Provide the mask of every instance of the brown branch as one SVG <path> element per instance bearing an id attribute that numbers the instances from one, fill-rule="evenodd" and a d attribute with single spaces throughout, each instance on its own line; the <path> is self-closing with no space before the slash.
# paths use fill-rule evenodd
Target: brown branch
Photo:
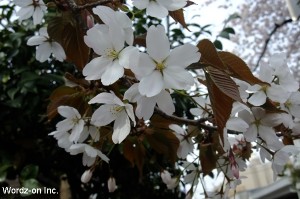
<path id="1" fill-rule="evenodd" d="M 169 115 L 165 113 L 161 110 L 159 108 L 155 107 L 155 112 L 161 116 L 167 119 L 170 119 L 176 122 L 187 124 L 200 127 L 201 128 L 210 131 L 210 132 L 218 130 L 216 129 L 218 128 L 211 126 L 209 126 L 202 123 L 204 122 L 210 119 L 211 118 L 203 118 L 196 120 L 192 120 L 175 116 L 173 115 Z"/>
<path id="2" fill-rule="evenodd" d="M 67 4 L 68 4 L 72 11 L 77 12 L 84 9 L 89 8 L 95 7 L 99 5 L 103 5 L 115 2 L 112 0 L 100 0 L 95 2 L 89 3 L 82 5 L 78 5 L 73 1 L 75 0 L 66 0 Z"/>
<path id="3" fill-rule="evenodd" d="M 277 24 L 275 22 L 275 26 L 274 29 L 270 32 L 269 36 L 266 40 L 262 51 L 259 57 L 255 67 L 253 71 L 256 71 L 258 67 L 260 62 L 264 55 L 266 51 L 271 38 L 276 32 L 278 29 L 287 24 L 292 22 L 294 20 L 290 19 L 288 19 L 282 22 L 283 23 Z"/>

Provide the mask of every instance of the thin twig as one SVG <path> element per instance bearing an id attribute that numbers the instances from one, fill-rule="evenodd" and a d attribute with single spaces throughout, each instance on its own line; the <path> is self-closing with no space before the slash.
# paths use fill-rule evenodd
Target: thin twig
<path id="1" fill-rule="evenodd" d="M 254 70 L 255 71 L 256 71 L 258 67 L 260 62 L 264 55 L 266 51 L 271 38 L 276 32 L 279 28 L 287 24 L 292 22 L 294 20 L 290 19 L 288 19 L 279 24 L 275 24 L 275 25 L 274 29 L 270 32 L 269 36 L 266 40 L 264 45 L 263 50 L 260 55 L 257 62 L 255 67 Z"/>

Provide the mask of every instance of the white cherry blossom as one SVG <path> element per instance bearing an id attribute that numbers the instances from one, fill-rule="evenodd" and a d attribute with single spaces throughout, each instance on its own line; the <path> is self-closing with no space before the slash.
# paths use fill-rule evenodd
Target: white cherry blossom
<path id="1" fill-rule="evenodd" d="M 271 84 L 269 85 L 260 85 L 256 84 L 252 86 L 249 86 L 247 90 L 252 94 L 248 100 L 248 102 L 255 106 L 259 106 L 264 104 L 266 101 L 267 97 L 276 102 L 284 103 L 287 99 L 289 95 L 289 93 L 283 86 L 276 84 L 272 82 L 274 77 L 272 68 L 265 64 L 262 64 L 260 68 L 259 74 L 259 78 L 267 83 Z"/>
<path id="2" fill-rule="evenodd" d="M 69 138 L 71 142 L 77 142 L 79 139 L 83 130 L 84 126 L 85 123 L 80 114 L 75 108 L 67 106 L 59 106 L 57 110 L 60 115 L 66 118 L 65 120 L 61 121 L 56 125 L 57 129 L 57 131 L 63 132 L 68 131 L 72 132 L 71 133 Z"/>
<path id="3" fill-rule="evenodd" d="M 131 130 L 131 126 L 130 119 L 133 121 L 133 125 L 136 126 L 135 118 L 132 105 L 127 103 L 123 103 L 114 93 L 100 93 L 89 101 L 89 104 L 99 103 L 102 104 L 93 114 L 90 122 L 96 126 L 104 126 L 109 124 L 114 121 L 113 132 L 112 139 L 115 144 L 120 143 L 127 137 Z"/>
<path id="4" fill-rule="evenodd" d="M 70 146 L 74 143 L 71 141 L 70 140 L 70 134 L 68 132 L 64 131 L 54 131 L 49 134 L 49 135 L 53 136 L 57 141 L 58 142 L 58 146 L 64 149 L 65 149 L 65 151 L 69 152 L 69 150 Z"/>
<path id="5" fill-rule="evenodd" d="M 194 78 L 185 68 L 191 64 L 197 62 L 200 58 L 200 54 L 197 47 L 190 44 L 186 44 L 178 47 L 174 49 L 170 52 L 170 44 L 167 36 L 166 36 L 164 27 L 161 25 L 156 26 L 152 25 L 148 30 L 146 38 L 147 50 L 148 54 L 144 53 L 140 53 L 138 66 L 132 66 L 131 70 L 139 77 L 140 77 L 139 92 L 147 97 L 152 97 L 160 93 L 164 88 L 171 89 L 187 89 L 191 87 L 194 83 Z"/>
<path id="6" fill-rule="evenodd" d="M 119 33 L 121 33 L 122 39 L 123 37 L 128 45 L 132 45 L 133 43 L 133 35 L 132 22 L 126 14 L 118 11 L 115 11 L 110 8 L 106 6 L 98 6 L 94 8 L 93 7 L 93 12 L 99 16 L 102 21 L 112 29 L 114 29 L 110 32 L 116 34 L 118 31 L 118 35 L 115 35 L 120 37 Z M 119 38 L 113 37 L 114 39 L 118 39 Z"/>
<path id="7" fill-rule="evenodd" d="M 300 148 L 293 145 L 287 145 L 283 147 L 280 150 L 276 151 L 273 157 L 272 166 L 274 174 L 274 176 L 278 174 L 281 174 L 283 170 L 285 165 L 287 164 L 290 159 L 290 158 L 292 155 L 300 153 Z"/>
<path id="8" fill-rule="evenodd" d="M 131 59 L 131 54 L 139 50 L 131 46 L 125 47 L 125 38 L 122 37 L 121 32 L 117 31 L 114 31 L 115 29 L 103 24 L 98 24 L 93 27 L 87 31 L 87 35 L 84 38 L 85 43 L 95 51 L 100 57 L 95 58 L 86 65 L 82 71 L 87 80 L 96 80 L 101 79 L 102 85 L 110 85 L 116 82 L 120 78 L 124 75 L 124 68 L 129 68 L 129 64 Z"/>
<path id="9" fill-rule="evenodd" d="M 188 134 L 183 128 L 176 124 L 173 124 L 169 125 L 169 128 L 174 131 L 174 133 L 179 140 L 180 142 L 180 144 L 177 151 L 177 156 L 180 158 L 185 159 L 189 153 L 193 151 L 194 147 L 194 143 L 191 138 Z"/>
<path id="10" fill-rule="evenodd" d="M 62 62 L 65 58 L 66 60 L 66 55 L 62 46 L 58 43 L 52 40 L 49 36 L 47 30 L 48 29 L 44 27 L 39 30 L 39 35 L 34 36 L 30 38 L 27 42 L 27 45 L 32 46 L 38 46 L 36 50 L 36 59 L 41 62 L 45 62 L 51 55 L 52 54 L 54 55 L 55 59 Z"/>
<path id="11" fill-rule="evenodd" d="M 173 189 L 177 186 L 179 181 L 178 180 L 177 178 L 172 178 L 170 173 L 166 170 L 163 170 L 161 173 L 161 177 L 163 182 L 166 184 L 168 189 Z"/>
<path id="12" fill-rule="evenodd" d="M 139 9 L 146 9 L 146 13 L 151 16 L 154 17 L 159 18 L 163 18 L 167 16 L 168 15 L 168 11 L 174 11 L 182 8 L 187 4 L 187 0 L 167 0 L 169 1 L 163 0 L 133 0 L 133 5 Z"/>
<path id="13" fill-rule="evenodd" d="M 130 101 L 131 102 L 137 102 L 137 107 L 135 111 L 136 115 L 139 119 L 143 118 L 145 120 L 149 120 L 153 114 L 156 105 L 164 112 L 169 115 L 172 115 L 175 111 L 175 107 L 171 98 L 170 93 L 165 90 L 163 90 L 158 94 L 152 97 L 149 97 L 143 96 L 139 93 L 138 88 L 139 83 L 135 83 L 137 84 L 134 84 L 126 91 L 124 95 L 124 99 L 126 99 Z"/>
<path id="14" fill-rule="evenodd" d="M 47 8 L 43 1 L 44 0 L 14 0 L 14 2 L 16 5 L 21 7 L 21 8 L 16 14 L 19 18 L 18 17 L 19 21 L 20 21 L 33 17 L 33 21 L 34 25 L 40 24 L 42 21 L 44 14 L 47 10 Z"/>
<path id="15" fill-rule="evenodd" d="M 244 134 L 245 139 L 249 142 L 254 141 L 256 140 L 258 135 L 266 142 L 268 147 L 275 150 L 282 147 L 283 144 L 279 140 L 275 133 L 273 127 L 278 125 L 282 123 L 281 116 L 278 114 L 272 113 L 274 114 L 267 114 L 264 109 L 263 109 L 259 107 L 254 107 L 250 110 L 252 110 L 252 114 L 246 110 L 239 112 L 238 116 L 242 118 L 249 126 L 247 130 Z"/>
<path id="16" fill-rule="evenodd" d="M 75 144 L 71 145 L 69 151 L 71 155 L 76 155 L 80 153 L 83 153 L 83 159 L 82 159 L 84 167 L 85 166 L 89 166 L 93 165 L 96 159 L 96 157 L 99 157 L 104 161 L 108 163 L 109 162 L 109 158 L 99 150 L 87 144 L 83 143 L 78 143 L 80 144 Z"/>

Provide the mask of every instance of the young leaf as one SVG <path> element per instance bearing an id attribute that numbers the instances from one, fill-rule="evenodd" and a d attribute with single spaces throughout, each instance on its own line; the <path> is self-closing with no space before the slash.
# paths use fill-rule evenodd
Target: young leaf
<path id="1" fill-rule="evenodd" d="M 264 84 L 264 82 L 259 79 L 253 75 L 253 74 L 247 65 L 242 59 L 235 55 L 229 52 L 218 52 L 219 56 L 225 65 L 227 66 L 229 75 L 233 77 L 247 82 L 252 85 L 255 84 Z"/>
<path id="2" fill-rule="evenodd" d="M 169 15 L 177 22 L 181 24 L 182 26 L 188 30 L 189 30 L 185 21 L 184 16 L 183 9 L 178 9 L 180 10 L 173 11 L 169 11 Z"/>
<path id="3" fill-rule="evenodd" d="M 199 42 L 197 46 L 199 49 L 200 54 L 201 52 L 201 57 L 200 62 L 204 62 L 204 63 L 221 70 L 225 70 L 226 68 L 226 67 L 220 58 L 219 59 L 218 53 L 213 43 L 207 39 L 204 39 Z"/>
<path id="4" fill-rule="evenodd" d="M 142 143 L 136 142 L 138 141 L 134 141 L 127 139 L 126 139 L 123 146 L 124 157 L 131 163 L 132 167 L 133 167 L 136 165 L 138 169 L 140 174 L 140 179 L 142 176 L 143 172 L 143 168 L 145 156 L 145 149 Z"/>
<path id="5" fill-rule="evenodd" d="M 158 129 L 152 129 L 148 128 L 147 130 L 146 139 L 150 145 L 157 153 L 162 154 L 173 163 L 177 160 L 177 150 L 179 146 L 179 141 L 176 136 L 172 132 L 168 130 Z"/>
<path id="6" fill-rule="evenodd" d="M 85 65 L 87 64 L 88 60 L 89 53 L 89 49 L 86 45 L 83 39 L 84 35 L 83 24 L 79 22 L 79 18 L 74 17 L 72 13 L 64 12 L 63 16 L 52 18 L 49 22 L 48 26 L 48 30 L 49 36 L 58 42 L 62 45 L 65 51 L 67 56 L 67 60 L 75 64 L 78 70 L 82 70 Z"/>
<path id="7" fill-rule="evenodd" d="M 238 88 L 238 87 L 234 81 L 232 80 L 230 76 L 223 71 L 217 69 L 209 66 L 208 68 L 207 66 L 207 71 L 210 76 L 211 79 L 214 83 L 219 89 L 224 94 L 236 101 L 243 102 L 241 98 L 240 99 L 240 94 Z"/>
<path id="8" fill-rule="evenodd" d="M 217 160 L 216 155 L 211 144 L 204 144 L 200 143 L 200 157 L 201 165 L 203 172 L 204 175 L 208 175 L 212 170 L 216 168 L 216 166 Z"/>
<path id="9" fill-rule="evenodd" d="M 226 123 L 231 114 L 232 106 L 234 100 L 218 88 L 212 79 L 209 73 L 206 72 L 205 74 L 207 82 L 207 87 L 212 107 L 215 123 L 216 123 L 219 135 L 223 143 L 223 130 L 226 125 Z"/>

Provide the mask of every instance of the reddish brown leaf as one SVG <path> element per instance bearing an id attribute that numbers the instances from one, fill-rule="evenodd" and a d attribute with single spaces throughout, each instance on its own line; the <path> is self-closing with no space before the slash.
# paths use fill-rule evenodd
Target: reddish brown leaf
<path id="1" fill-rule="evenodd" d="M 177 22 L 181 24 L 182 26 L 188 30 L 189 30 L 186 24 L 184 16 L 183 9 L 178 9 L 180 10 L 173 11 L 169 11 L 169 15 Z"/>
<path id="2" fill-rule="evenodd" d="M 212 170 L 216 168 L 216 164 L 217 160 L 216 155 L 211 144 L 200 144 L 200 158 L 202 170 L 204 175 L 205 175 L 209 174 Z"/>
<path id="3" fill-rule="evenodd" d="M 200 54 L 201 52 L 201 57 L 200 62 L 202 62 L 205 64 L 207 64 L 220 70 L 224 70 L 228 69 L 226 67 L 220 58 L 216 49 L 213 43 L 207 39 L 204 39 L 199 42 L 197 46 L 199 49 Z"/>
<path id="4" fill-rule="evenodd" d="M 47 108 L 47 115 L 49 120 L 52 120 L 57 114 L 57 108 L 60 106 L 65 105 L 73 107 L 77 109 L 81 114 L 85 113 L 89 113 L 88 111 L 90 107 L 84 99 L 85 99 L 85 94 L 81 93 L 74 88 L 69 87 L 65 86 L 62 86 L 54 90 L 50 97 L 50 102 Z"/>
<path id="5" fill-rule="evenodd" d="M 140 177 L 142 177 L 143 172 L 143 168 L 145 157 L 145 149 L 142 143 L 135 141 L 127 139 L 125 139 L 123 147 L 124 157 L 131 163 L 132 167 L 137 166 L 138 169 L 140 174 Z"/>
<path id="6" fill-rule="evenodd" d="M 49 21 L 48 28 L 48 32 L 50 37 L 61 44 L 65 51 L 67 56 L 67 60 L 75 64 L 78 70 L 82 70 L 85 65 L 87 64 L 89 55 L 89 49 L 86 45 L 83 39 L 85 33 L 83 29 L 84 27 L 82 23 L 80 23 L 78 18 L 80 15 L 75 17 L 72 13 L 68 12 L 64 12 L 62 16 L 53 18 Z"/>
<path id="7" fill-rule="evenodd" d="M 150 145 L 157 153 L 162 154 L 168 159 L 172 162 L 175 162 L 177 159 L 177 150 L 179 146 L 179 141 L 175 135 L 170 131 L 169 130 L 157 129 L 152 129 L 148 128 L 147 130 L 146 139 Z"/>
<path id="8" fill-rule="evenodd" d="M 226 125 L 226 123 L 230 116 L 232 108 L 232 105 L 234 100 L 218 88 L 208 73 L 204 73 L 206 74 L 207 86 L 208 91 L 212 107 L 215 122 L 218 128 L 218 132 L 221 139 L 223 142 L 223 130 Z"/>
<path id="9" fill-rule="evenodd" d="M 231 98 L 235 100 L 243 103 L 242 99 L 240 98 L 240 94 L 238 88 L 238 87 L 234 81 L 233 81 L 229 75 L 224 72 L 212 67 L 207 67 L 207 71 L 210 76 L 211 79 L 214 83 L 219 89 L 221 91 L 226 95 Z"/>
<path id="10" fill-rule="evenodd" d="M 229 52 L 218 52 L 219 56 L 223 62 L 227 66 L 229 75 L 231 76 L 247 82 L 252 85 L 255 84 L 264 84 L 264 82 L 254 76 L 252 72 L 247 65 L 242 59 L 235 55 Z"/>

